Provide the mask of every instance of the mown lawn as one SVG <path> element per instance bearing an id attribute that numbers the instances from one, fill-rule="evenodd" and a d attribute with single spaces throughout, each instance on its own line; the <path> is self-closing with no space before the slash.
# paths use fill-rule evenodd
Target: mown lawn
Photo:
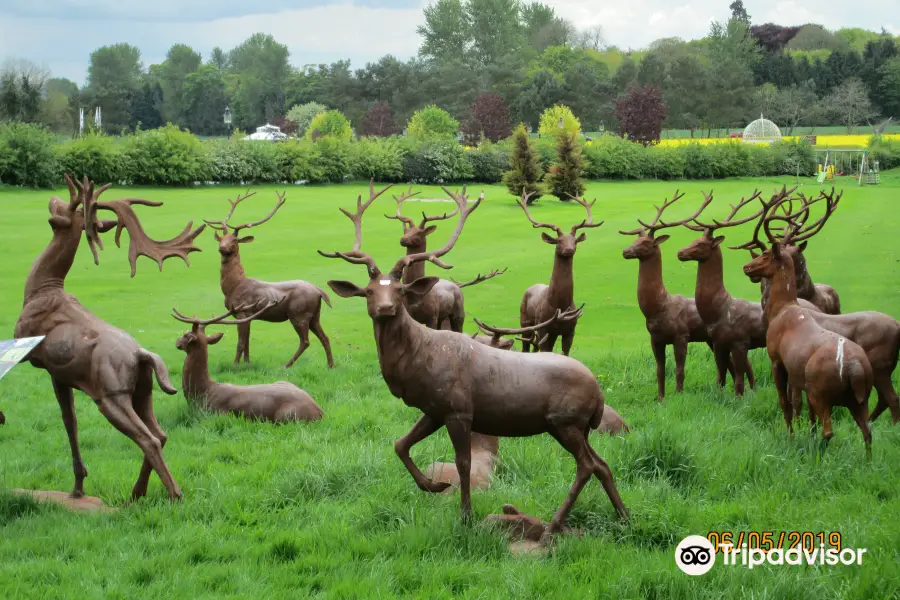
<path id="1" fill-rule="evenodd" d="M 804 431 L 791 442 L 786 435 L 763 349 L 751 353 L 759 388 L 739 400 L 715 387 L 713 362 L 705 346 L 690 349 L 685 394 L 674 394 L 674 364 L 670 353 L 667 401 L 655 401 L 655 369 L 642 316 L 636 304 L 637 262 L 622 260 L 621 251 L 634 238 L 618 235 L 679 187 L 688 193 L 670 216 L 689 214 L 712 186 L 716 198 L 706 217 L 726 214 L 729 204 L 758 187 L 766 192 L 792 179 L 704 182 L 591 183 L 587 193 L 603 226 L 589 231 L 575 258 L 576 301 L 587 303 L 572 353 L 596 373 L 613 405 L 634 428 L 626 438 L 591 437 L 593 445 L 611 466 L 632 519 L 621 525 L 597 482 L 588 484 L 569 520 L 587 535 L 561 539 L 551 558 L 512 557 L 501 533 L 458 524 L 459 494 L 432 496 L 419 491 L 393 452 L 393 441 L 407 432 L 420 414 L 389 394 L 379 372 L 370 322 L 362 300 L 332 297 L 333 308 L 323 308 L 323 325 L 332 340 L 338 368 L 329 371 L 317 340 L 290 371 L 281 367 L 297 346 L 297 336 L 288 324 L 253 324 L 251 366 L 232 369 L 236 332 L 230 327 L 210 358 L 216 379 L 233 382 L 291 381 L 309 391 L 327 412 L 323 422 L 276 427 L 198 413 L 179 395 L 155 393 L 157 418 L 170 437 L 164 455 L 184 494 L 184 502 L 170 505 L 155 474 L 147 500 L 124 505 L 141 465 L 138 447 L 110 426 L 87 398 L 77 393 L 81 447 L 89 472 L 85 490 L 122 509 L 110 515 L 80 515 L 23 500 L 4 491 L 13 488 L 71 490 L 73 479 L 67 440 L 47 374 L 24 364 L 3 378 L 0 405 L 8 420 L 0 432 L 0 598 L 246 598 L 367 597 L 566 598 L 887 598 L 900 596 L 900 431 L 885 414 L 874 426 L 874 458 L 865 463 L 861 435 L 843 408 L 836 412 L 835 438 L 824 454 Z M 168 260 L 162 273 L 143 257 L 134 280 L 128 278 L 127 243 L 116 249 L 110 233 L 97 267 L 83 246 L 66 288 L 87 307 L 163 356 L 179 388 L 183 355 L 173 345 L 185 328 L 169 316 L 172 308 L 209 316 L 223 311 L 215 241 L 207 230 L 189 267 Z M 885 174 L 881 186 L 860 188 L 848 177 L 841 207 L 807 252 L 811 275 L 837 288 L 845 311 L 878 310 L 900 318 L 900 174 Z M 495 267 L 509 267 L 504 276 L 466 290 L 468 332 L 475 331 L 471 315 L 500 326 L 516 326 L 521 295 L 528 285 L 549 280 L 553 252 L 503 189 L 491 186 L 448 260 L 457 267 L 444 275 L 464 280 Z M 256 241 L 241 248 L 247 273 L 263 280 L 302 278 L 324 287 L 329 278 L 365 281 L 363 268 L 320 257 L 315 250 L 350 249 L 353 228 L 337 207 L 350 207 L 364 183 L 287 189 L 287 203 L 273 221 L 255 230 Z M 845 546 L 869 549 L 862 567 L 716 567 L 702 578 L 683 575 L 673 563 L 674 547 L 684 536 L 712 531 L 840 531 Z M 492 489 L 472 495 L 477 521 L 508 503 L 548 520 L 564 498 L 574 476 L 574 461 L 549 436 L 501 441 L 501 460 Z M 47 202 L 52 193 L 5 189 L 0 194 L 4 218 L 0 328 L 11 336 L 28 270 L 50 237 Z M 165 201 L 163 208 L 137 208 L 151 236 L 167 240 L 188 221 L 222 217 L 237 188 L 211 187 L 200 189 L 110 189 L 107 198 L 136 196 Z M 386 195 L 366 215 L 364 245 L 385 266 L 401 256 L 399 223 L 382 217 L 396 206 Z M 678 263 L 675 255 L 695 234 L 677 230 L 662 248 L 669 291 L 693 295 L 695 265 Z M 726 251 L 726 282 L 732 294 L 757 299 L 759 290 L 739 272 L 747 252 Z M 545 198 L 534 209 L 535 218 L 568 226 L 584 217 L 582 208 Z M 418 465 L 453 458 L 449 441 L 441 431 L 412 450 Z M 237 220 L 254 220 L 269 211 L 280 187 L 261 187 L 237 214 Z M 407 215 L 451 205 L 409 203 Z M 431 243 L 443 242 L 452 227 L 443 224 Z M 742 242 L 749 231 L 728 231 L 730 242 Z M 441 189 L 428 187 L 419 197 L 442 198 Z M 803 190 L 814 195 L 820 188 L 808 177 Z"/>

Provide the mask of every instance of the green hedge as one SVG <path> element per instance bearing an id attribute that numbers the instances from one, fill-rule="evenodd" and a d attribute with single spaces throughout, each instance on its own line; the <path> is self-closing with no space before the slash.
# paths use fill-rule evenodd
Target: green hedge
<path id="1" fill-rule="evenodd" d="M 316 140 L 289 140 L 282 142 L 223 140 L 200 141 L 190 133 L 172 125 L 117 138 L 94 134 L 59 144 L 49 131 L 33 125 L 0 124 L 0 183 L 36 187 L 60 186 L 64 171 L 105 183 L 179 186 L 207 182 L 241 184 L 294 182 L 323 183 L 374 177 L 378 181 L 425 183 L 499 182 L 509 166 L 511 140 L 465 147 L 451 139 L 418 140 L 400 136 L 347 141 L 329 136 Z M 699 179 L 796 174 L 812 175 L 815 170 L 814 152 L 807 142 L 781 142 L 770 146 L 730 143 L 669 147 L 643 146 L 610 135 L 583 144 L 586 179 Z M 873 141 L 872 152 L 884 169 L 900 165 L 900 144 Z M 535 145 L 546 172 L 557 158 L 552 139 L 538 139 Z"/>

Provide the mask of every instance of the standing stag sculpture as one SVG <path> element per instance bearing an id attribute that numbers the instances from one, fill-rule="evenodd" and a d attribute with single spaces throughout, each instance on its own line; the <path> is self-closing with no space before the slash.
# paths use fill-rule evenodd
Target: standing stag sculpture
<path id="1" fill-rule="evenodd" d="M 575 237 L 579 229 L 599 227 L 605 222 L 593 223 L 592 208 L 596 200 L 589 203 L 578 197 L 568 195 L 584 207 L 588 217 L 580 223 L 573 226 L 568 234 L 555 224 L 537 222 L 531 216 L 527 206 L 531 193 L 524 193 L 518 203 L 534 228 L 546 228 L 555 232 L 556 238 L 543 231 L 541 237 L 547 243 L 555 246 L 554 263 L 549 286 L 545 284 L 534 284 L 525 291 L 520 307 L 520 323 L 522 327 L 529 327 L 546 320 L 559 310 L 567 311 L 574 307 L 574 289 L 573 260 L 578 244 L 587 239 L 584 232 Z M 557 338 L 561 337 L 562 353 L 568 356 L 574 338 L 577 319 L 562 323 L 555 323 L 541 332 L 536 332 L 524 337 L 523 352 L 529 352 L 532 346 L 537 351 L 553 352 Z M 539 339 L 546 334 L 546 341 L 539 346 L 536 342 L 535 335 Z"/>
<path id="2" fill-rule="evenodd" d="M 461 288 L 472 286 L 504 273 L 506 269 L 499 271 L 494 269 L 486 275 L 478 274 L 476 279 L 463 283 L 441 279 L 423 298 L 406 298 L 407 310 L 414 320 L 433 329 L 449 329 L 456 332 L 462 332 L 465 318 L 464 298 Z M 419 193 L 410 191 L 394 197 L 397 204 L 396 215 L 385 215 L 386 218 L 400 221 L 404 232 L 399 243 L 411 255 L 426 252 L 427 246 L 427 236 L 434 232 L 437 227 L 428 223 L 450 219 L 457 214 L 458 208 L 449 213 L 433 216 L 426 216 L 423 210 L 421 223 L 417 224 L 412 218 L 402 215 L 402 207 L 404 202 Z M 414 263 L 404 271 L 403 281 L 406 285 L 425 276 L 424 263 Z M 441 188 L 452 198 L 453 194 L 446 188 Z"/>
<path id="3" fill-rule="evenodd" d="M 52 240 L 35 261 L 26 281 L 23 308 L 15 327 L 15 338 L 46 336 L 27 358 L 32 365 L 49 373 L 70 443 L 75 483 L 71 496 L 76 499 L 85 496 L 83 483 L 88 474 L 80 455 L 73 390 L 78 389 L 93 399 L 100 411 L 114 427 L 134 441 L 142 450 L 144 458 L 140 473 L 132 491 L 134 500 L 146 495 L 151 470 L 155 470 L 172 499 L 181 499 L 182 493 L 163 458 L 162 451 L 168 437 L 156 422 L 152 400 L 153 377 L 165 393 L 176 394 L 160 356 L 142 348 L 128 333 L 103 322 L 64 290 L 65 279 L 72 266 L 84 232 L 96 264 L 100 264 L 97 249 L 104 249 L 100 234 L 116 227 L 115 241 L 118 246 L 122 229 L 128 229 L 131 276 L 135 275 L 137 257 L 146 256 L 156 261 L 161 269 L 166 258 L 179 257 L 189 264 L 188 253 L 201 250 L 192 244 L 205 225 L 191 231 L 192 221 L 176 238 L 157 242 L 148 237 L 132 207 L 138 205 L 158 207 L 163 203 L 139 199 L 126 199 L 101 202 L 97 199 L 109 186 L 97 188 L 85 178 L 76 184 L 66 175 L 70 198 L 68 203 L 54 196 L 49 203 Z M 112 211 L 116 220 L 98 220 L 98 210 Z"/>
<path id="4" fill-rule="evenodd" d="M 685 365 L 689 342 L 704 342 L 714 351 L 710 335 L 704 322 L 699 313 L 694 299 L 668 292 L 663 281 L 660 245 L 669 239 L 669 235 L 656 236 L 657 231 L 685 224 L 698 216 L 708 204 L 709 199 L 691 216 L 679 221 L 661 222 L 663 212 L 683 196 L 676 191 L 671 200 L 665 201 L 661 207 L 655 207 L 657 212 L 652 222 L 648 223 L 638 220 L 641 227 L 628 231 L 618 231 L 623 235 L 638 235 L 637 239 L 623 250 L 623 258 L 639 260 L 639 270 L 637 296 L 640 309 L 645 318 L 657 367 L 658 401 L 663 401 L 665 394 L 666 347 L 672 344 L 676 365 L 676 393 L 682 392 L 685 378 Z M 732 371 L 730 360 L 727 368 Z"/>
<path id="5" fill-rule="evenodd" d="M 240 416 L 253 420 L 260 420 L 278 423 L 293 421 L 315 421 L 321 419 L 324 413 L 308 393 L 286 380 L 268 384 L 242 386 L 218 383 L 211 379 L 208 367 L 208 345 L 217 344 L 223 337 L 223 333 L 207 335 L 205 329 L 209 325 L 243 325 L 273 307 L 274 302 L 269 302 L 260 309 L 241 319 L 225 320 L 236 313 L 252 311 L 255 307 L 237 307 L 220 316 L 205 320 L 189 317 L 173 309 L 173 317 L 177 320 L 192 325 L 191 331 L 184 333 L 176 342 L 176 347 L 186 353 L 182 377 L 182 389 L 187 400 L 197 402 L 204 408 L 211 411 Z M 282 302 L 287 298 L 283 298 L 277 302 Z"/>
<path id="6" fill-rule="evenodd" d="M 793 228 L 788 235 L 795 242 L 808 238 L 819 232 L 836 208 L 840 198 L 822 194 L 813 201 L 804 201 L 800 212 L 785 216 L 777 213 L 777 206 L 789 199 L 784 196 L 765 209 L 756 226 L 753 238 L 754 244 L 763 252 L 742 268 L 747 276 L 765 278 L 771 281 L 769 301 L 766 308 L 769 325 L 766 335 L 766 347 L 773 366 L 773 375 L 788 432 L 793 433 L 793 404 L 788 397 L 789 387 L 805 390 L 810 408 L 823 424 L 822 437 L 826 442 L 832 438 L 831 413 L 834 406 L 846 406 L 863 434 L 867 456 L 871 455 L 871 431 L 867 421 L 869 414 L 867 401 L 873 386 L 873 371 L 865 352 L 857 343 L 818 324 L 809 310 L 801 308 L 797 302 L 796 277 L 793 260 L 783 249 L 783 241 L 771 231 L 772 223 L 778 220 L 790 226 L 814 203 L 824 199 L 826 203 L 825 213 L 816 222 L 802 229 Z M 759 239 L 760 228 L 764 231 L 769 242 L 768 246 Z"/>
<path id="7" fill-rule="evenodd" d="M 335 368 L 329 340 L 320 323 L 322 300 L 330 307 L 330 300 L 326 292 L 313 284 L 300 280 L 277 282 L 267 282 L 247 277 L 241 262 L 239 244 L 253 242 L 254 236 L 239 237 L 240 232 L 260 225 L 270 220 L 285 202 L 283 194 L 278 194 L 277 204 L 266 217 L 257 221 L 233 226 L 229 222 L 240 203 L 256 193 L 240 195 L 233 201 L 229 200 L 230 209 L 226 217 L 219 221 L 204 220 L 215 231 L 214 237 L 219 244 L 219 252 L 221 256 L 220 283 L 226 309 L 235 311 L 235 316 L 242 321 L 249 313 L 246 308 L 241 312 L 237 308 L 270 304 L 270 308 L 257 316 L 255 320 L 277 323 L 289 321 L 300 338 L 299 347 L 284 367 L 290 368 L 309 346 L 309 331 L 313 332 L 324 348 L 329 368 Z M 246 363 L 250 363 L 250 334 L 251 320 L 247 320 L 238 326 L 238 338 L 234 364 L 238 365 L 242 356 Z"/>
<path id="8" fill-rule="evenodd" d="M 577 497 L 592 475 L 597 476 L 620 516 L 627 519 L 627 511 L 619 495 L 610 468 L 589 445 L 588 432 L 600 424 L 604 411 L 604 395 L 591 371 L 576 360 L 551 353 L 525 354 L 505 351 L 475 342 L 468 335 L 425 327 L 409 317 L 404 298 L 424 296 L 438 281 L 438 277 L 423 277 L 409 284 L 402 282 L 404 270 L 415 263 L 428 261 L 444 269 L 452 268 L 440 259 L 454 247 L 471 212 L 479 206 L 480 200 L 470 205 L 463 194 L 452 195 L 459 208 L 458 226 L 441 249 L 403 256 L 387 273 L 382 273 L 372 256 L 362 251 L 362 216 L 374 199 L 374 193 L 366 204 L 358 197 L 356 212 L 343 211 L 354 223 L 356 235 L 352 251 L 319 254 L 367 267 L 368 283 L 364 288 L 348 281 L 329 280 L 329 285 L 340 297 L 364 297 L 372 322 L 381 371 L 391 394 L 424 413 L 409 433 L 395 443 L 395 451 L 420 489 L 437 494 L 449 486 L 427 478 L 409 457 L 411 447 L 445 426 L 455 449 L 455 461 L 460 478 L 462 518 L 471 520 L 470 474 L 472 433 L 504 437 L 524 437 L 548 432 L 576 458 L 577 472 L 572 488 L 543 535 L 546 543 L 561 529 Z"/>

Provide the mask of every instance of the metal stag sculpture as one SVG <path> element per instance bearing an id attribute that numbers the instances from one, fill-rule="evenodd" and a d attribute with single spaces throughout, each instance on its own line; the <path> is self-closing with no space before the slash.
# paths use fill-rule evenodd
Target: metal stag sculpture
<path id="1" fill-rule="evenodd" d="M 215 236 L 221 257 L 220 286 L 223 294 L 225 307 L 230 311 L 242 307 L 249 307 L 272 303 L 270 308 L 257 316 L 255 320 L 278 323 L 290 321 L 301 340 L 299 347 L 284 367 L 290 368 L 309 346 L 309 331 L 313 332 L 324 348 L 329 368 L 335 368 L 329 339 L 322 328 L 320 321 L 321 305 L 323 300 L 330 307 L 330 300 L 326 292 L 313 284 L 300 280 L 277 282 L 267 282 L 247 277 L 241 262 L 239 244 L 253 242 L 254 236 L 238 237 L 242 230 L 258 226 L 270 220 L 285 202 L 283 194 L 278 194 L 278 201 L 272 211 L 264 218 L 254 222 L 237 225 L 229 223 L 238 205 L 244 200 L 254 195 L 256 192 L 244 194 L 229 202 L 231 206 L 227 216 L 219 221 L 204 220 L 210 227 L 216 230 Z M 234 364 L 238 364 L 242 356 L 245 362 L 250 363 L 250 335 L 251 319 L 239 324 L 236 354 Z M 250 312 L 235 311 L 236 318 L 243 320 Z"/>
<path id="2" fill-rule="evenodd" d="M 541 238 L 547 243 L 555 246 L 555 258 L 549 286 L 545 284 L 534 284 L 526 290 L 520 305 L 520 323 L 522 327 L 529 327 L 551 317 L 558 310 L 566 311 L 575 307 L 574 300 L 573 261 L 578 244 L 587 239 L 584 232 L 575 237 L 579 229 L 599 227 L 605 222 L 593 223 L 592 208 L 596 200 L 589 203 L 578 197 L 568 195 L 585 208 L 588 218 L 575 225 L 566 233 L 557 225 L 538 222 L 533 219 L 527 207 L 531 193 L 524 193 L 519 201 L 519 205 L 534 228 L 546 228 L 555 232 L 556 238 L 542 231 Z M 577 320 L 562 323 L 555 323 L 541 332 L 547 336 L 546 341 L 539 347 L 534 343 L 536 332 L 524 338 L 530 342 L 523 342 L 523 352 L 529 352 L 531 344 L 538 350 L 552 352 L 558 337 L 561 337 L 562 353 L 568 356 L 574 337 Z"/>
<path id="3" fill-rule="evenodd" d="M 462 332 L 465 318 L 464 297 L 461 288 L 472 286 L 504 273 L 506 269 L 493 270 L 485 276 L 480 274 L 473 280 L 462 283 L 455 281 L 439 280 L 430 291 L 421 298 L 406 298 L 407 310 L 414 320 L 433 329 L 450 329 L 457 332 Z M 399 243 L 411 255 L 426 252 L 427 246 L 427 237 L 436 230 L 437 226 L 428 223 L 450 219 L 457 214 L 458 208 L 449 213 L 433 216 L 426 216 L 423 210 L 421 223 L 417 224 L 412 218 L 402 215 L 402 207 L 404 202 L 419 193 L 410 191 L 394 197 L 397 204 L 396 215 L 385 215 L 386 218 L 400 221 L 403 227 L 403 233 Z M 425 276 L 424 263 L 420 262 L 410 265 L 404 272 L 403 281 L 406 285 Z M 453 194 L 446 188 L 441 188 L 452 198 Z"/>
<path id="4" fill-rule="evenodd" d="M 362 251 L 362 216 L 375 197 L 364 203 L 358 198 L 356 212 L 343 211 L 355 225 L 355 243 L 350 251 L 319 254 L 367 267 L 368 283 L 362 288 L 349 281 L 328 281 L 330 288 L 342 297 L 366 298 L 368 314 L 372 320 L 381 371 L 391 393 L 424 413 L 410 432 L 394 444 L 396 453 L 421 490 L 435 493 L 444 491 L 449 485 L 428 479 L 410 458 L 410 447 L 445 426 L 454 446 L 461 487 L 461 513 L 465 522 L 471 519 L 470 475 L 471 461 L 471 433 L 519 438 L 548 432 L 573 455 L 577 464 L 577 476 L 568 495 L 544 534 L 546 543 L 560 529 L 583 487 L 594 474 L 601 482 L 614 507 L 624 519 L 628 516 L 609 467 L 591 447 L 587 434 L 600 423 L 604 412 L 604 395 L 591 371 L 574 359 L 550 353 L 527 354 L 510 352 L 477 343 L 465 334 L 427 328 L 410 318 L 403 299 L 423 296 L 438 282 L 438 277 L 424 277 L 408 284 L 403 283 L 404 268 L 427 260 L 444 269 L 452 267 L 441 260 L 456 244 L 468 216 L 480 203 L 469 204 L 465 195 L 453 194 L 460 212 L 457 227 L 444 246 L 434 251 L 406 255 L 384 274 L 371 256 Z"/>
<path id="5" fill-rule="evenodd" d="M 286 381 L 281 381 L 269 384 L 242 386 L 218 383 L 211 379 L 208 368 L 208 345 L 219 343 L 224 333 L 208 335 L 204 329 L 209 325 L 240 325 L 250 321 L 273 307 L 273 302 L 269 302 L 260 309 L 241 319 L 225 320 L 239 311 L 243 312 L 252 311 L 255 307 L 238 307 L 220 316 L 205 320 L 189 317 L 173 309 L 173 318 L 192 325 L 191 331 L 185 333 L 176 341 L 176 347 L 186 353 L 182 376 L 182 387 L 186 399 L 200 403 L 207 410 L 277 423 L 292 421 L 316 421 L 323 417 L 323 411 L 307 392 Z"/>
<path id="6" fill-rule="evenodd" d="M 116 227 L 115 241 L 118 246 L 122 229 L 128 229 L 131 276 L 135 276 L 137 256 L 146 256 L 156 261 L 161 271 L 165 259 L 179 257 L 189 264 L 188 253 L 201 250 L 192 244 L 205 225 L 191 231 L 192 222 L 174 239 L 156 242 L 146 235 L 134 210 L 133 205 L 159 206 L 163 203 L 139 199 L 126 199 L 101 202 L 97 199 L 109 186 L 96 187 L 86 179 L 76 183 L 66 175 L 70 196 L 69 203 L 53 196 L 49 204 L 52 241 L 36 260 L 26 280 L 23 309 L 15 327 L 15 337 L 47 336 L 30 354 L 28 361 L 34 366 L 46 370 L 50 375 L 71 447 L 75 484 L 71 496 L 77 499 L 84 496 L 83 482 L 87 474 L 79 449 L 73 390 L 78 389 L 94 400 L 101 413 L 119 430 L 135 442 L 144 454 L 143 466 L 131 494 L 136 499 L 145 496 L 151 471 L 156 470 L 171 499 L 181 499 L 182 493 L 161 455 L 167 438 L 155 419 L 152 401 L 153 377 L 166 393 L 175 395 L 166 367 L 159 356 L 143 348 L 127 333 L 104 322 L 90 312 L 64 289 L 65 279 L 73 263 L 84 232 L 93 255 L 95 264 L 99 264 L 98 248 L 103 249 L 100 234 Z M 114 212 L 116 220 L 99 220 L 96 214 L 101 210 Z"/>

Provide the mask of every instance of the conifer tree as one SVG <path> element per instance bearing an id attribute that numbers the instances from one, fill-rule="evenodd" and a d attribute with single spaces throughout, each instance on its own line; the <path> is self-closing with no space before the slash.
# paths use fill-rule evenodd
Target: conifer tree
<path id="1" fill-rule="evenodd" d="M 533 194 L 528 198 L 529 205 L 544 194 L 544 186 L 540 183 L 543 176 L 543 169 L 537 151 L 526 130 L 524 124 L 520 124 L 513 136 L 513 150 L 510 159 L 510 170 L 504 174 L 503 181 L 513 196 L 521 197 L 524 192 Z"/>
<path id="2" fill-rule="evenodd" d="M 572 196 L 580 196 L 585 190 L 585 185 L 582 179 L 584 164 L 580 148 L 576 139 L 576 135 L 572 133 L 567 135 L 559 135 L 557 143 L 557 161 L 551 168 L 545 178 L 549 193 L 563 201 L 570 200 Z"/>

